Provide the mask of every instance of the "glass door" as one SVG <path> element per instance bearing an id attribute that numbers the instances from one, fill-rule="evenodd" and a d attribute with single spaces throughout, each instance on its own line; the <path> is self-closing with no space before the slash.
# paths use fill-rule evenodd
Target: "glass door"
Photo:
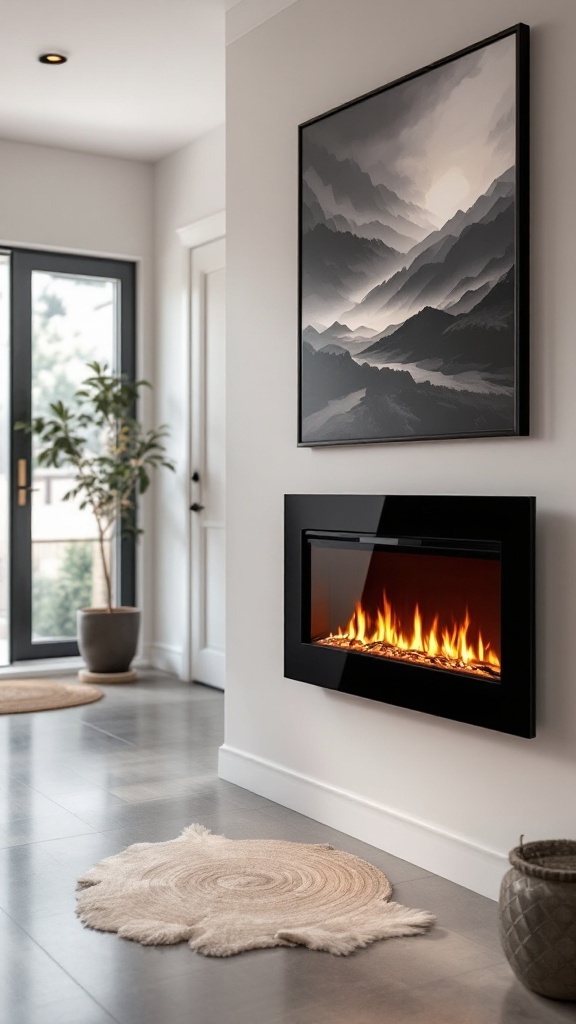
<path id="1" fill-rule="evenodd" d="M 12 253 L 12 413 L 13 423 L 49 413 L 50 403 L 59 400 L 69 403 L 76 388 L 90 373 L 86 364 L 95 361 L 134 377 L 134 265 L 117 261 L 19 250 Z M 78 502 L 61 500 L 74 482 L 70 470 L 37 466 L 37 440 L 19 431 L 13 433 L 12 493 L 11 638 L 12 660 L 76 655 L 76 609 L 105 605 L 104 580 L 99 558 L 96 526 L 89 511 L 80 509 Z M 129 537 L 110 545 L 107 555 L 113 581 L 115 603 L 134 604 L 134 546 Z"/>
<path id="2" fill-rule="evenodd" d="M 10 497 L 10 377 L 9 366 L 10 286 L 10 253 L 0 251 L 0 667 L 9 664 L 9 607 Z"/>

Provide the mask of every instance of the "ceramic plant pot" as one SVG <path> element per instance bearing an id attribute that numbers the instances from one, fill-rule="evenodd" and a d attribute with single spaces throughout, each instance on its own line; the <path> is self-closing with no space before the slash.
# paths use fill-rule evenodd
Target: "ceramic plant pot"
<path id="1" fill-rule="evenodd" d="M 106 609 L 82 609 L 77 612 L 77 628 L 79 649 L 89 671 L 96 673 L 118 673 L 127 672 L 136 651 L 140 624 L 140 610 L 132 607 L 117 607 L 110 612 Z"/>
<path id="2" fill-rule="evenodd" d="M 500 936 L 505 955 L 515 974 L 526 987 L 543 996 L 561 1000 L 576 1000 L 576 842 L 569 840 L 550 840 L 524 844 L 511 851 L 509 859 L 512 866 L 502 880 L 499 905 Z"/>

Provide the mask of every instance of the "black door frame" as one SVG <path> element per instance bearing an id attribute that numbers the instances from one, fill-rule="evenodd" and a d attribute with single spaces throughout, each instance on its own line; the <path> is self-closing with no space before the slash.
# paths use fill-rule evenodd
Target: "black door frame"
<path id="1" fill-rule="evenodd" d="M 76 641 L 46 641 L 32 644 L 32 570 L 31 547 L 31 502 L 18 508 L 16 486 L 18 459 L 26 459 L 27 465 L 31 465 L 31 437 L 23 432 L 13 430 L 14 422 L 30 420 L 31 411 L 31 370 L 32 308 L 31 283 L 32 271 L 38 271 L 112 278 L 120 282 L 119 370 L 134 380 L 136 373 L 136 299 L 135 295 L 136 263 L 104 258 L 11 248 L 11 463 L 10 534 L 11 548 L 10 573 L 10 662 L 32 659 L 73 656 L 79 653 Z M 120 541 L 120 604 L 134 606 L 136 591 L 136 555 L 134 537 L 125 534 Z"/>

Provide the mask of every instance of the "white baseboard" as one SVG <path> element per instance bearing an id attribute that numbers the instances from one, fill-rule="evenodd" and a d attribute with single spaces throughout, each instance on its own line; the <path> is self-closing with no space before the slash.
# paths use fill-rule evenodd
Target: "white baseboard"
<path id="1" fill-rule="evenodd" d="M 154 643 L 147 646 L 145 651 L 147 660 L 151 667 L 174 674 L 181 680 L 186 679 L 186 672 L 184 664 L 184 653 L 181 647 L 162 643 Z"/>
<path id="2" fill-rule="evenodd" d="M 408 861 L 492 899 L 497 899 L 502 878 L 508 867 L 507 855 L 479 845 L 462 836 L 451 833 L 430 823 L 419 820 L 345 790 L 334 787 L 271 762 L 224 745 L 219 750 L 219 776 L 226 780 Z"/>

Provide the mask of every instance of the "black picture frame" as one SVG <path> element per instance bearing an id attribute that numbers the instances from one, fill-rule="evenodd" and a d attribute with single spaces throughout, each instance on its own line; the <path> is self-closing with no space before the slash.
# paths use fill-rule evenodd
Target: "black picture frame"
<path id="1" fill-rule="evenodd" d="M 298 446 L 305 447 L 415 440 L 529 435 L 529 26 L 519 24 L 299 125 L 299 363 Z"/>

